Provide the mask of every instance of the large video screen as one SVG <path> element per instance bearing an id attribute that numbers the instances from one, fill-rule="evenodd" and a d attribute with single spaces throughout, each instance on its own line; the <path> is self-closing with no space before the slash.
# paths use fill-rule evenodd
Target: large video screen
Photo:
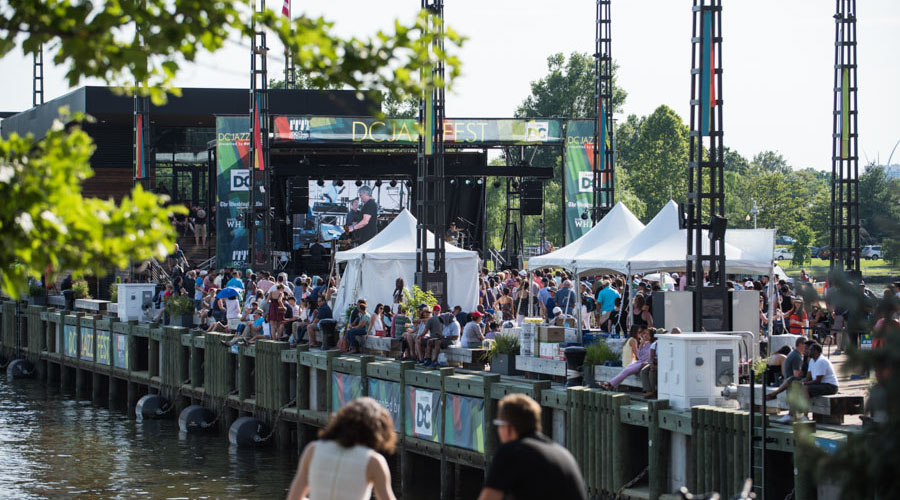
<path id="1" fill-rule="evenodd" d="M 335 180 L 325 180 L 321 186 L 318 180 L 311 179 L 308 184 L 309 192 L 309 206 L 306 214 L 294 214 L 294 249 L 314 243 L 317 238 L 321 243 L 348 237 L 352 242 L 360 243 L 370 238 L 388 221 L 393 219 L 402 209 L 409 208 L 409 190 L 404 181 L 397 180 L 392 187 L 391 181 L 361 180 L 357 186 L 357 179 L 339 181 Z M 359 224 L 364 218 L 370 221 L 355 231 L 347 232 L 348 227 Z"/>

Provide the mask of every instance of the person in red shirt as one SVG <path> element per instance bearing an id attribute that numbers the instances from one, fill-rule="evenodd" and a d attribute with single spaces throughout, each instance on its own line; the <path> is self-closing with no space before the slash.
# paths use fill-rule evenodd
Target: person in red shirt
<path id="1" fill-rule="evenodd" d="M 799 297 L 795 297 L 793 301 L 793 307 L 788 314 L 789 320 L 789 333 L 808 337 L 808 316 L 803 306 L 804 306 L 803 299 Z"/>

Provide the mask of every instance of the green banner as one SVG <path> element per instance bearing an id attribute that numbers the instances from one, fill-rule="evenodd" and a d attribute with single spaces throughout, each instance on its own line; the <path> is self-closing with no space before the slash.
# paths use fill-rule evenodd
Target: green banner
<path id="1" fill-rule="evenodd" d="M 79 357 L 79 347 L 78 342 L 77 327 L 74 325 L 65 324 L 63 329 L 64 334 L 65 356 L 75 358 Z"/>
<path id="2" fill-rule="evenodd" d="M 333 371 L 332 374 L 332 402 L 331 411 L 336 411 L 351 401 L 362 396 L 362 380 L 360 376 Z"/>
<path id="3" fill-rule="evenodd" d="M 418 119 L 386 118 L 382 120 L 372 117 L 283 116 L 274 116 L 273 121 L 273 144 L 303 143 L 308 144 L 357 144 L 415 146 L 419 139 Z M 449 147 L 468 147 L 477 148 L 494 145 L 523 145 L 562 144 L 563 140 L 560 120 L 543 119 L 449 119 L 444 119 L 443 136 L 445 145 Z"/>
<path id="4" fill-rule="evenodd" d="M 592 227 L 591 210 L 593 203 L 593 182 L 594 144 L 595 122 L 591 120 L 569 120 L 567 124 L 566 143 L 564 163 L 565 196 L 566 244 L 570 243 L 589 231 Z M 581 217 L 587 212 L 587 218 Z"/>
<path id="5" fill-rule="evenodd" d="M 97 330 L 95 334 L 96 350 L 96 361 L 97 363 L 109 366 L 111 363 L 111 341 L 110 332 L 105 330 Z"/>
<path id="6" fill-rule="evenodd" d="M 410 386 L 406 386 L 406 435 L 434 442 L 440 442 L 440 431 L 442 412 L 441 392 Z"/>
<path id="7" fill-rule="evenodd" d="M 245 225 L 244 215 L 249 208 L 249 141 L 250 137 L 249 130 L 250 122 L 248 116 L 221 116 L 216 118 L 216 153 L 217 191 L 216 212 L 215 216 L 217 229 L 216 246 L 217 268 L 246 268 L 248 260 L 248 235 Z"/>
<path id="8" fill-rule="evenodd" d="M 369 395 L 390 412 L 393 420 L 395 431 L 402 432 L 401 405 L 401 388 L 400 383 L 391 381 L 369 378 L 368 381 Z"/>
<path id="9" fill-rule="evenodd" d="M 447 393 L 444 416 L 445 444 L 484 453 L 484 399 L 468 397 Z"/>

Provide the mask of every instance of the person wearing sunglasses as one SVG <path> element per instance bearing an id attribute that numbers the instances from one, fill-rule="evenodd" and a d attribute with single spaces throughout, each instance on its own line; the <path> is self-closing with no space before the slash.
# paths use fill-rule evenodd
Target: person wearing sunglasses
<path id="1" fill-rule="evenodd" d="M 523 394 L 509 394 L 501 399 L 498 406 L 498 418 L 493 421 L 501 444 L 490 465 L 484 487 L 480 493 L 479 500 L 501 500 L 512 497 L 517 500 L 557 498 L 571 500 L 587 500 L 586 488 L 577 464 L 569 451 L 541 433 L 541 407 L 535 400 Z"/>

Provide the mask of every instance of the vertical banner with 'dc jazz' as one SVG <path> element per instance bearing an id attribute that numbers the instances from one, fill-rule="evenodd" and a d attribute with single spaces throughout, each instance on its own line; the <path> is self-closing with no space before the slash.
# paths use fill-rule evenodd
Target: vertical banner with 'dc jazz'
<path id="1" fill-rule="evenodd" d="M 246 268 L 248 260 L 248 236 L 245 224 L 245 214 L 249 208 L 250 176 L 249 167 L 250 121 L 247 116 L 218 116 L 216 120 L 216 153 L 217 193 L 215 209 L 216 231 L 216 255 L 218 268 Z"/>

